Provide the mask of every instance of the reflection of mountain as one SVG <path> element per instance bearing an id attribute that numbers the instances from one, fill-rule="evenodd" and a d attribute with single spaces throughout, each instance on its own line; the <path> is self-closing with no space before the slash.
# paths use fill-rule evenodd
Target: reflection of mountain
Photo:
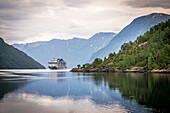
<path id="1" fill-rule="evenodd" d="M 169 110 L 170 100 L 169 94 L 170 94 L 170 80 L 167 75 L 164 76 L 163 74 L 159 75 L 160 74 L 146 74 L 138 73 L 126 74 L 122 73 L 124 74 L 109 74 L 107 77 L 104 73 L 104 75 L 94 75 L 94 80 L 97 85 L 103 84 L 102 83 L 103 81 L 109 86 L 110 90 L 115 90 L 117 87 L 121 93 L 122 97 L 126 99 L 133 99 L 137 100 L 138 103 L 155 109 L 155 111 L 167 112 Z"/>
<path id="2" fill-rule="evenodd" d="M 4 95 L 14 91 L 15 90 L 16 90 L 26 85 L 27 84 L 27 80 L 26 79 L 22 79 L 22 80 L 18 78 L 20 77 L 12 76 L 0 76 L 0 100 L 4 98 Z M 11 72 L 4 71 L 0 71 L 1 72 L 6 73 L 3 75 L 7 74 L 5 75 L 10 75 L 11 73 Z M 14 75 L 21 75 L 20 73 L 12 73 Z M 25 74 L 22 74 L 22 76 L 23 75 Z"/>

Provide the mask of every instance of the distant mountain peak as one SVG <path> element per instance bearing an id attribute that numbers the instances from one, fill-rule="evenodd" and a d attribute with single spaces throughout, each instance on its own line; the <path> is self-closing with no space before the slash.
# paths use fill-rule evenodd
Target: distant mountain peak
<path id="1" fill-rule="evenodd" d="M 89 40 L 93 40 L 97 38 L 103 38 L 103 36 L 106 38 L 112 36 L 114 36 L 112 37 L 116 36 L 116 33 L 112 32 L 99 32 L 93 35 L 93 36 L 89 38 Z"/>
<path id="2" fill-rule="evenodd" d="M 153 16 L 160 16 L 167 15 L 169 14 L 161 13 L 152 13 L 148 15 Z"/>
<path id="3" fill-rule="evenodd" d="M 74 37 L 71 39 L 81 39 L 78 37 Z"/>
<path id="4" fill-rule="evenodd" d="M 98 34 L 116 34 L 113 32 L 97 32 L 99 33 L 95 33 Z"/>
<path id="5" fill-rule="evenodd" d="M 70 40 L 86 40 L 88 39 L 76 37 L 71 38 L 73 39 L 67 39 Z"/>
<path id="6" fill-rule="evenodd" d="M 95 34 L 92 36 L 99 35 L 103 35 L 101 34 L 105 35 L 109 34 L 107 35 L 112 34 L 117 34 L 113 32 L 99 32 Z"/>
<path id="7" fill-rule="evenodd" d="M 161 13 L 151 13 L 153 14 L 148 15 L 152 17 L 152 19 L 157 18 L 164 16 L 169 16 L 167 14 Z"/>
<path id="8" fill-rule="evenodd" d="M 153 20 L 158 19 L 163 19 L 167 17 L 168 16 L 170 16 L 170 15 L 162 13 L 152 13 L 147 15 L 146 15 L 135 18 L 131 23 L 134 22 L 143 22 L 141 20 L 145 19 L 144 18 L 147 19 L 155 19 Z M 147 20 L 145 20 L 145 21 L 146 21 Z"/>

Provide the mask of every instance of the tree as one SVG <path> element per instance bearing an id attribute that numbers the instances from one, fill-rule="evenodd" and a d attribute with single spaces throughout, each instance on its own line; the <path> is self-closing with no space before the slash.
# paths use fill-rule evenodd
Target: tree
<path id="1" fill-rule="evenodd" d="M 153 56 L 151 52 L 148 58 L 148 69 L 153 69 L 153 65 L 152 67 L 154 61 L 154 57 Z"/>
<path id="2" fill-rule="evenodd" d="M 82 66 L 79 64 L 76 66 L 79 68 Z"/>
<path id="3" fill-rule="evenodd" d="M 117 54 L 114 52 L 113 55 L 114 56 Z"/>
<path id="4" fill-rule="evenodd" d="M 84 65 L 83 63 L 82 68 L 86 68 L 85 63 Z"/>
<path id="5" fill-rule="evenodd" d="M 85 63 L 87 64 L 83 64 L 82 68 L 87 68 L 89 65 L 89 63 Z"/>
<path id="6" fill-rule="evenodd" d="M 102 59 L 98 58 L 96 58 L 93 63 L 93 67 L 95 68 L 101 65 L 102 63 Z"/>
<path id="7" fill-rule="evenodd" d="M 130 43 L 128 44 L 133 45 L 133 42 L 131 41 L 128 42 Z"/>
<path id="8" fill-rule="evenodd" d="M 107 59 L 105 58 L 107 57 L 104 57 L 104 61 L 105 63 Z"/>
<path id="9" fill-rule="evenodd" d="M 113 57 L 113 53 L 110 53 L 109 55 L 109 59 Z"/>

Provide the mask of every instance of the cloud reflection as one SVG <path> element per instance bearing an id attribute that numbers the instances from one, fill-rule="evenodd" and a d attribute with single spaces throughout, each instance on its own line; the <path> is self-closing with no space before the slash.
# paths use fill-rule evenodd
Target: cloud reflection
<path id="1" fill-rule="evenodd" d="M 128 110 L 126 109 L 117 102 L 113 104 L 109 105 L 104 105 L 96 104 L 88 97 L 78 99 L 74 99 L 68 96 L 64 97 L 56 98 L 48 96 L 39 96 L 41 95 L 23 93 L 13 94 L 9 93 L 3 100 L 3 103 L 0 103 L 0 112 L 2 113 L 6 112 L 7 113 L 11 113 L 13 112 L 20 113 L 59 113 L 57 112 L 62 113 L 74 112 L 83 113 L 96 113 L 105 112 L 109 113 L 118 112 L 128 112 Z"/>

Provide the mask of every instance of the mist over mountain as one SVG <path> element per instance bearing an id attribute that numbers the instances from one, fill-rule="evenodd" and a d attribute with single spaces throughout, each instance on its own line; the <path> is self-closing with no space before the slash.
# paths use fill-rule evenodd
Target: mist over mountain
<path id="1" fill-rule="evenodd" d="M 23 52 L 4 42 L 4 41 L 1 37 L 0 39 L 0 69 L 45 69 L 45 67 L 41 65 L 41 64 L 37 62 L 33 59 Z"/>
<path id="2" fill-rule="evenodd" d="M 19 50 L 23 51 L 39 62 L 46 67 L 48 66 L 48 61 L 52 59 L 53 58 L 62 58 L 67 62 L 68 68 L 76 67 L 78 63 L 79 64 L 82 64 L 89 60 L 92 54 L 100 49 L 104 47 L 114 38 L 116 34 L 111 32 L 100 32 L 98 33 L 97 33 L 90 38 L 88 39 L 76 38 L 65 40 L 57 39 L 53 39 L 49 41 L 41 41 L 32 43 L 22 44 L 13 44 L 14 47 L 19 49 Z"/>
<path id="3" fill-rule="evenodd" d="M 111 53 L 115 52 L 117 53 L 120 49 L 121 45 L 124 43 L 128 43 L 130 41 L 134 41 L 137 37 L 138 36 L 142 35 L 147 31 L 153 26 L 161 22 L 163 22 L 169 19 L 170 19 L 170 15 L 165 14 L 161 13 L 152 13 L 152 14 L 144 16 L 139 17 L 135 19 L 128 25 L 117 34 L 105 47 L 94 53 L 88 62 L 90 62 L 94 61 L 95 58 L 103 58 L 108 56 L 110 52 Z"/>

